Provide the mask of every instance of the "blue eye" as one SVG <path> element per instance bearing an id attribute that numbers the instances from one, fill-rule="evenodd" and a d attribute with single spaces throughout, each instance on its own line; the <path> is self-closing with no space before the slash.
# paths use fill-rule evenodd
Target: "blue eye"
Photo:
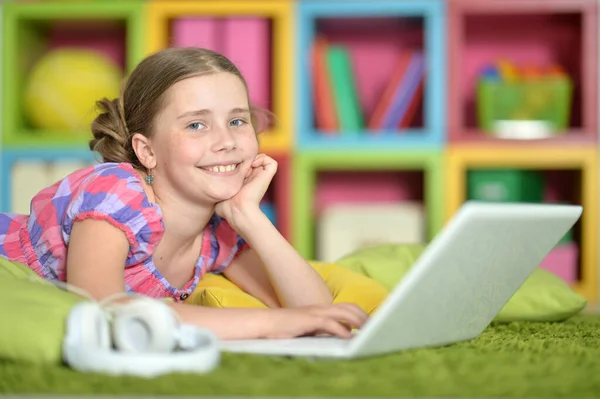
<path id="1" fill-rule="evenodd" d="M 190 124 L 189 123 L 188 128 L 189 128 L 193 130 L 199 130 L 204 126 L 203 124 L 198 122 L 195 122 Z"/>
<path id="2" fill-rule="evenodd" d="M 243 126 L 246 122 L 242 119 L 235 119 L 230 123 L 234 126 L 238 127 Z"/>

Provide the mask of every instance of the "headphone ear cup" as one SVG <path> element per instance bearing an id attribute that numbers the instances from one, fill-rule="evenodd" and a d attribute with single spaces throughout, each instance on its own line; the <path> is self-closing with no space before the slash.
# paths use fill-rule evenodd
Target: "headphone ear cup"
<path id="1" fill-rule="evenodd" d="M 67 321 L 66 342 L 68 345 L 81 347 L 100 350 L 106 350 L 110 349 L 111 345 L 110 326 L 105 314 L 97 304 L 89 302 L 80 302 L 74 306 L 69 314 Z"/>
<path id="2" fill-rule="evenodd" d="M 174 351 L 176 344 L 176 321 L 171 309 L 165 304 L 159 302 L 149 301 L 143 300 L 133 300 L 119 306 L 115 311 L 115 316 L 112 322 L 112 338 L 116 348 L 122 352 L 151 353 L 162 353 Z"/>

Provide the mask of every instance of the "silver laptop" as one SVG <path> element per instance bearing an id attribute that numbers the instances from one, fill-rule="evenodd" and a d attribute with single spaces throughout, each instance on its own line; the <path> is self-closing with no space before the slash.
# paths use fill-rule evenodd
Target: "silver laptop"
<path id="1" fill-rule="evenodd" d="M 442 346 L 475 338 L 483 331 L 534 270 L 582 215 L 582 206 L 573 205 L 512 203 L 487 203 L 467 201 L 444 228 L 427 247 L 413 266 L 359 332 L 350 339 L 331 337 L 302 337 L 291 339 L 258 339 L 225 341 L 221 343 L 223 351 L 260 354 L 322 358 L 354 358 L 384 354 L 415 348 Z"/>

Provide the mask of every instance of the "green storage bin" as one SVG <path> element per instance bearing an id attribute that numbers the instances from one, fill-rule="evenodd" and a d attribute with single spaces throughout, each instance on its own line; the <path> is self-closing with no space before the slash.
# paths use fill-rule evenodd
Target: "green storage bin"
<path id="1" fill-rule="evenodd" d="M 557 245 L 558 246 L 570 244 L 572 241 L 573 243 L 573 229 L 570 229 L 561 239 Z"/>
<path id="2" fill-rule="evenodd" d="M 566 245 L 572 243 L 574 240 L 574 228 L 571 228 L 561 239 L 558 243 L 557 246 Z M 568 202 L 558 202 L 564 204 L 568 204 Z"/>
<path id="3" fill-rule="evenodd" d="M 545 181 L 542 173 L 538 171 L 534 171 L 510 169 L 495 169 L 491 170 L 474 170 L 468 172 L 468 199 L 496 202 L 542 202 L 544 198 L 544 191 Z"/>
<path id="4" fill-rule="evenodd" d="M 492 79 L 480 79 L 477 84 L 477 107 L 479 128 L 486 132 L 491 133 L 495 132 L 495 121 L 513 121 L 517 120 L 530 121 L 540 121 L 547 122 L 554 133 L 564 131 L 569 127 L 572 93 L 572 83 L 567 77 L 550 77 L 527 81 L 508 82 Z"/>

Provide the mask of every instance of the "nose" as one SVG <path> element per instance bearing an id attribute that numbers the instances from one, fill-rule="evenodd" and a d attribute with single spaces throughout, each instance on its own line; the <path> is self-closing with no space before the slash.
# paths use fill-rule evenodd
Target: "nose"
<path id="1" fill-rule="evenodd" d="M 236 148 L 237 143 L 234 134 L 228 128 L 224 127 L 219 129 L 215 132 L 215 141 L 213 145 L 213 152 L 219 152 L 223 151 L 228 152 Z"/>

